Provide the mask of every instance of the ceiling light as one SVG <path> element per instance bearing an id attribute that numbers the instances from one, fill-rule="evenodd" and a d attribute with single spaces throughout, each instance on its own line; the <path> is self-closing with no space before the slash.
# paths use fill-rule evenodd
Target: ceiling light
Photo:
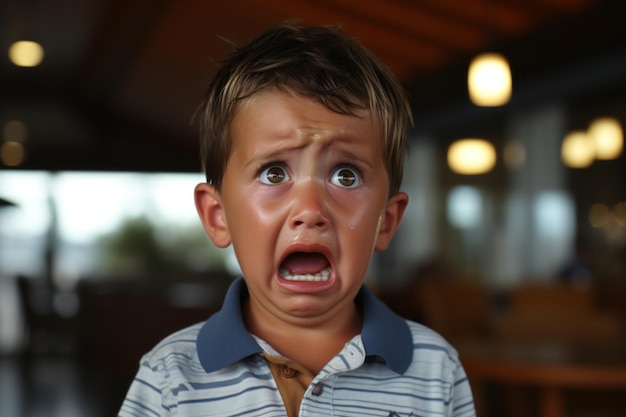
<path id="1" fill-rule="evenodd" d="M 611 211 L 606 205 L 597 203 L 590 208 L 588 217 L 590 224 L 595 228 L 601 228 L 605 226 L 610 222 L 611 218 Z"/>
<path id="2" fill-rule="evenodd" d="M 478 106 L 500 106 L 506 104 L 510 99 L 512 92 L 512 79 L 509 64 L 507 60 L 503 55 L 496 53 L 484 53 L 475 57 L 471 62 L 468 73 L 468 89 L 470 98 L 473 103 Z"/>
<path id="3" fill-rule="evenodd" d="M 9 58 L 14 65 L 22 67 L 33 67 L 37 66 L 42 62 L 44 54 L 43 48 L 37 42 L 23 40 L 13 43 L 9 49 Z"/>
<path id="4" fill-rule="evenodd" d="M 620 156 L 623 149 L 623 133 L 621 125 L 616 119 L 607 117 L 595 119 L 589 126 L 588 133 L 595 147 L 595 158 L 603 160 L 614 159 Z"/>
<path id="5" fill-rule="evenodd" d="M 482 139 L 461 139 L 455 142 L 449 147 L 447 157 L 449 167 L 455 172 L 460 174 L 471 175 L 482 174 L 490 171 L 495 166 L 496 158 L 496 153 L 493 145 L 486 140 Z"/>
<path id="6" fill-rule="evenodd" d="M 6 166 L 13 167 L 19 166 L 24 162 L 25 156 L 25 151 L 23 145 L 20 143 L 12 141 L 5 141 L 0 147 L 0 162 Z"/>
<path id="7" fill-rule="evenodd" d="M 591 165 L 595 157 L 595 147 L 589 135 L 584 131 L 572 131 L 564 139 L 561 148 L 561 156 L 562 160 L 568 167 L 575 168 L 585 168 Z"/>

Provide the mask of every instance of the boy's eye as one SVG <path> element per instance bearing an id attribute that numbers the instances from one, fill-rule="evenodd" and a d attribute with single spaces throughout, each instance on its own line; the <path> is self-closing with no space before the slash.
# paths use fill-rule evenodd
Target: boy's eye
<path id="1" fill-rule="evenodd" d="M 342 187 L 349 188 L 353 188 L 361 184 L 361 178 L 360 174 L 357 169 L 350 167 L 343 166 L 336 169 L 332 174 L 330 180 L 332 184 Z"/>
<path id="2" fill-rule="evenodd" d="M 262 183 L 270 185 L 279 184 L 289 180 L 289 176 L 285 169 L 281 166 L 277 165 L 271 165 L 262 170 L 259 176 L 259 179 Z"/>

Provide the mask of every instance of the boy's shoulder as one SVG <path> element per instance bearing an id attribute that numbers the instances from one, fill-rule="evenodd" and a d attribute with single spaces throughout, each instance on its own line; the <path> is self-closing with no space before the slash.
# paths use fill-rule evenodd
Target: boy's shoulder
<path id="1" fill-rule="evenodd" d="M 189 326 L 173 333 L 163 339 L 148 352 L 144 355 L 143 360 L 153 364 L 170 358 L 178 360 L 185 359 L 191 361 L 197 358 L 197 350 L 196 346 L 197 336 L 204 322 L 200 322 Z"/>
<path id="2" fill-rule="evenodd" d="M 426 353 L 435 354 L 442 354 L 448 358 L 451 362 L 456 363 L 460 362 L 457 350 L 441 335 L 434 330 L 422 324 L 408 320 L 406 320 L 412 335 L 414 353 L 418 353 L 422 355 Z"/>
<path id="3" fill-rule="evenodd" d="M 415 341 L 424 340 L 428 341 L 432 343 L 452 348 L 448 341 L 440 334 L 436 331 L 429 327 L 423 324 L 413 321 L 406 319 L 404 319 L 408 326 Z"/>

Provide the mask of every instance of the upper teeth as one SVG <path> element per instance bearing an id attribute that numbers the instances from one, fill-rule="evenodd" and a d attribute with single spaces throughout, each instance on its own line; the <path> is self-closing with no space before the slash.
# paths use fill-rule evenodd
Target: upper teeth
<path id="1" fill-rule="evenodd" d="M 281 277 L 287 280 L 298 281 L 327 281 L 331 274 L 332 270 L 330 266 L 329 266 L 317 273 L 313 274 L 292 274 L 289 270 L 285 268 L 281 268 L 279 272 L 280 272 Z"/>

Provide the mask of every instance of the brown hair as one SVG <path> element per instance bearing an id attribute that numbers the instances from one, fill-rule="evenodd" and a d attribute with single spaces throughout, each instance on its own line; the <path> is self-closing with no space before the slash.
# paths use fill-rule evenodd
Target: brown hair
<path id="1" fill-rule="evenodd" d="M 272 27 L 257 36 L 244 46 L 236 47 L 226 58 L 208 87 L 204 100 L 199 109 L 200 125 L 200 144 L 202 164 L 208 182 L 220 190 L 222 179 L 231 150 L 230 126 L 242 101 L 263 90 L 272 87 L 315 100 L 335 112 L 352 115 L 356 109 L 364 109 L 369 111 L 384 137 L 384 158 L 390 181 L 390 196 L 399 191 L 402 179 L 404 161 L 408 148 L 407 137 L 412 121 L 410 106 L 404 90 L 392 72 L 358 41 L 350 37 L 337 26 L 330 27 L 320 26 L 305 27 L 290 23 L 283 23 Z"/>

